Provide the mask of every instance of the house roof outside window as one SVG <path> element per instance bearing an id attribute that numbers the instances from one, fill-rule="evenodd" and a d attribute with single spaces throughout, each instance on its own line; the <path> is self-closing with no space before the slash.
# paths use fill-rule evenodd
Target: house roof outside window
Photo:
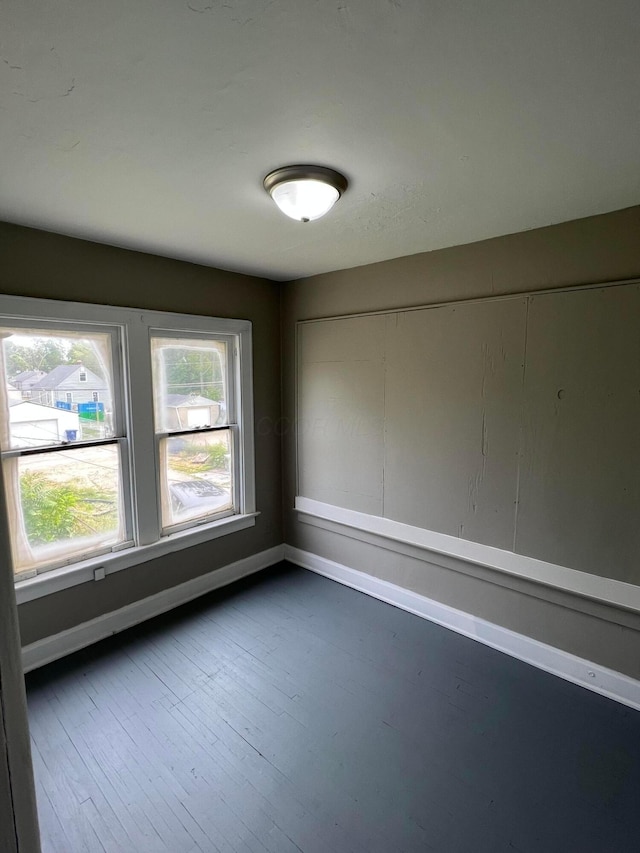
<path id="1" fill-rule="evenodd" d="M 171 408 L 178 408 L 196 406 L 200 407 L 211 406 L 217 406 L 221 405 L 219 401 L 215 401 L 211 399 L 198 395 L 194 395 L 186 394 L 182 395 L 178 394 L 171 394 L 166 396 L 166 405 Z"/>
<path id="2" fill-rule="evenodd" d="M 69 365 L 60 365 L 56 367 L 33 385 L 33 390 L 54 390 L 61 387 L 69 388 L 75 385 L 73 381 L 77 373 L 77 387 L 92 388 L 99 390 L 106 390 L 107 386 L 106 382 L 90 370 L 82 365 L 77 363 Z M 80 373 L 86 374 L 86 380 L 83 380 L 81 386 L 79 377 Z"/>
<path id="3" fill-rule="evenodd" d="M 26 370 L 28 371 L 23 371 L 11 378 L 11 383 L 17 388 L 26 390 L 39 380 L 47 375 L 44 371 L 38 370 Z"/>

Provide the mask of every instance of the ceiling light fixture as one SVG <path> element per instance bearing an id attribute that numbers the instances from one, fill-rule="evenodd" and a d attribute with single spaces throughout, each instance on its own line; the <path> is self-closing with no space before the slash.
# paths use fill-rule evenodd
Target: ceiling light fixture
<path id="1" fill-rule="evenodd" d="M 337 171 L 326 167 L 306 165 L 296 165 L 279 168 L 269 173 L 264 179 L 263 183 L 266 190 L 283 213 L 293 219 L 304 222 L 318 219 L 326 214 L 345 191 L 348 185 L 347 179 Z"/>

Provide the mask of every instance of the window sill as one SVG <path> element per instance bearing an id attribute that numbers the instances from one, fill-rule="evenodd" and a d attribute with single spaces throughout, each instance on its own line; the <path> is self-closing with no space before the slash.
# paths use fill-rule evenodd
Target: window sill
<path id="1" fill-rule="evenodd" d="M 169 535 L 150 545 L 136 546 L 121 551 L 99 556 L 61 568 L 51 570 L 34 577 L 19 581 L 15 584 L 16 600 L 18 605 L 88 582 L 94 582 L 103 578 L 96 575 L 97 570 L 104 570 L 104 576 L 195 545 L 200 544 L 255 525 L 255 519 L 260 514 L 256 512 L 224 518 L 201 526 Z"/>

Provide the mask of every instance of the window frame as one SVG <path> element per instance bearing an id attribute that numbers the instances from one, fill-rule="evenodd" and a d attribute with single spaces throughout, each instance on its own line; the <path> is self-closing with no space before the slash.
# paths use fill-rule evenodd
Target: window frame
<path id="1" fill-rule="evenodd" d="M 162 514 L 160 508 L 160 522 L 163 536 L 208 523 L 214 514 L 219 518 L 237 515 L 239 507 L 243 505 L 239 461 L 241 454 L 239 446 L 239 420 L 237 410 L 238 390 L 236 386 L 236 374 L 235 363 L 238 357 L 236 336 L 220 333 L 205 334 L 201 331 L 189 333 L 165 328 L 153 328 L 149 330 L 150 347 L 153 338 L 200 341 L 205 340 L 213 340 L 226 344 L 225 384 L 226 388 L 225 404 L 227 419 L 224 425 L 217 426 L 171 429 L 162 429 L 155 425 L 155 438 L 156 459 L 160 460 L 160 444 L 162 440 L 185 435 L 202 434 L 228 430 L 230 437 L 233 464 L 231 470 L 233 486 L 233 504 L 231 509 L 183 522 L 178 522 L 168 525 L 162 525 Z M 161 481 L 163 474 L 158 464 L 157 471 L 157 494 L 160 499 L 162 486 Z"/>
<path id="2" fill-rule="evenodd" d="M 85 303 L 0 295 L 0 324 L 28 326 L 29 321 L 57 329 L 66 327 L 75 331 L 78 326 L 97 331 L 109 327 L 120 330 L 118 352 L 114 354 L 114 374 L 121 366 L 122 386 L 122 415 L 127 432 L 128 452 L 122 475 L 130 489 L 128 528 L 132 535 L 134 544 L 104 555 L 95 555 L 59 568 L 44 569 L 36 576 L 16 580 L 16 597 L 20 603 L 130 567 L 162 555 L 253 526 L 256 519 L 252 358 L 252 326 L 251 321 Z M 193 524 L 162 531 L 152 385 L 151 331 L 155 334 L 170 332 L 171 336 L 230 337 L 234 348 L 232 372 L 229 383 L 235 394 L 236 451 L 234 461 L 234 513 L 209 520 L 195 520 Z"/>
<path id="3" fill-rule="evenodd" d="M 60 557 L 54 556 L 45 566 L 22 570 L 15 575 L 15 583 L 38 578 L 56 570 L 132 547 L 134 540 L 131 509 L 132 505 L 130 486 L 131 458 L 123 381 L 122 342 L 122 326 L 111 323 L 87 323 L 68 319 L 63 316 L 52 318 L 33 314 L 27 317 L 6 314 L 2 309 L 7 297 L 0 296 L 0 326 L 8 326 L 19 331 L 41 333 L 45 338 L 48 332 L 55 334 L 100 334 L 110 337 L 110 345 L 113 410 L 113 436 L 101 439 L 76 440 L 71 444 L 53 443 L 35 448 L 0 448 L 0 457 L 4 459 L 62 452 L 86 447 L 112 445 L 116 446 L 121 477 L 120 491 L 122 516 L 121 522 L 123 536 L 121 541 L 109 546 L 89 548 L 75 553 L 72 557 L 65 557 L 62 548 L 52 547 L 51 552 L 60 551 Z M 61 390 L 59 394 L 64 394 L 66 403 L 74 404 L 72 392 Z M 47 392 L 48 405 L 54 406 L 55 389 Z"/>

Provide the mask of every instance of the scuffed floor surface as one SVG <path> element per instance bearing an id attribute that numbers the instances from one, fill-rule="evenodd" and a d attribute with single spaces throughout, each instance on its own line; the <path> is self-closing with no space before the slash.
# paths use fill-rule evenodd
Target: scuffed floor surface
<path id="1" fill-rule="evenodd" d="M 285 566 L 205 598 L 29 675 L 27 682 L 43 852 L 184 853 L 384 853 L 430 851 L 441 853 L 590 853 L 621 853 L 640 849 L 640 714 L 437 626 L 303 570 Z"/>

